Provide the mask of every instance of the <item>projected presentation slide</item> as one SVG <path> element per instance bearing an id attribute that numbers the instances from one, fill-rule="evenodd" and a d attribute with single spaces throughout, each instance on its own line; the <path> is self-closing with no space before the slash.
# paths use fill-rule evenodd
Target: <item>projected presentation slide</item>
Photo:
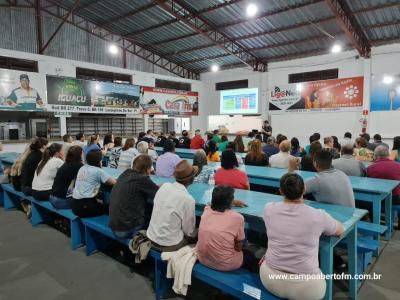
<path id="1" fill-rule="evenodd" d="M 241 89 L 229 90 L 221 91 L 220 96 L 220 114 L 241 114 L 239 115 L 248 114 L 258 114 L 258 88 L 247 88 L 245 89 Z"/>

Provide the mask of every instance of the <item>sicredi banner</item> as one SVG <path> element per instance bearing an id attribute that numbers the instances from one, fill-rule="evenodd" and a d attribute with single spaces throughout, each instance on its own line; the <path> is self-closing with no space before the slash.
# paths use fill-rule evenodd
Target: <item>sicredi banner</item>
<path id="1" fill-rule="evenodd" d="M 122 84 L 107 82 L 93 81 L 62 77 L 51 76 L 47 76 L 47 100 L 48 98 L 47 110 L 57 112 L 94 113 L 136 114 L 140 113 L 139 97 L 140 87 L 136 85 Z"/>
<path id="2" fill-rule="evenodd" d="M 147 87 L 141 87 L 140 98 L 140 102 L 142 109 L 142 113 L 147 114 L 165 114 L 170 115 L 185 116 L 198 115 L 199 99 L 198 92 L 187 91 L 183 91 L 159 88 Z"/>
<path id="3" fill-rule="evenodd" d="M 46 101 L 45 94 L 46 96 L 45 76 L 37 73 L 10 70 L 6 69 L 0 69 L 0 110 L 25 111 L 42 111 L 46 106 Z"/>
<path id="4" fill-rule="evenodd" d="M 285 85 L 276 85 L 271 88 L 269 98 L 269 109 L 271 113 L 288 112 L 326 111 L 341 111 L 358 110 L 362 109 L 363 101 L 363 77 L 346 78 L 309 82 Z"/>

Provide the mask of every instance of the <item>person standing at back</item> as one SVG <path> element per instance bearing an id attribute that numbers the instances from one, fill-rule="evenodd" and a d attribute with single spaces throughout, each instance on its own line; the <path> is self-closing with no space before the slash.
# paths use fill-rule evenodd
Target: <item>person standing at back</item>
<path id="1" fill-rule="evenodd" d="M 187 188 L 193 183 L 194 179 L 198 172 L 198 168 L 189 164 L 186 160 L 182 160 L 176 167 L 173 174 L 176 180 L 174 183 L 165 183 L 160 187 L 155 196 L 153 203 L 153 209 L 149 226 L 147 230 L 147 236 L 152 243 L 152 248 L 164 252 L 175 251 L 189 244 L 189 240 L 197 235 L 195 209 L 195 201 L 188 191 Z"/>
<path id="2" fill-rule="evenodd" d="M 156 175 L 162 177 L 172 177 L 174 173 L 175 168 L 177 165 L 181 160 L 179 156 L 175 154 L 175 145 L 173 141 L 169 140 L 165 142 L 164 149 L 164 154 L 160 155 L 157 160 L 156 165 Z"/>
<path id="3" fill-rule="evenodd" d="M 182 132 L 182 136 L 178 139 L 178 147 L 176 148 L 190 149 L 191 139 L 189 138 L 189 134 L 187 130 L 183 130 Z"/>
<path id="4" fill-rule="evenodd" d="M 193 150 L 202 149 L 204 147 L 205 143 L 204 139 L 202 138 L 201 133 L 199 129 L 198 128 L 195 132 L 195 136 L 192 139 L 190 145 L 190 149 L 195 149 Z"/>
<path id="5" fill-rule="evenodd" d="M 318 255 L 319 251 L 319 243 L 321 235 L 334 236 L 340 236 L 344 231 L 343 225 L 321 209 L 316 209 L 304 203 L 303 196 L 306 190 L 303 179 L 298 174 L 286 174 L 280 180 L 280 191 L 284 201 L 267 203 L 264 209 L 264 218 L 268 240 L 268 246 L 265 258 L 260 266 L 260 277 L 263 284 L 268 291 L 281 298 L 295 300 L 318 300 L 324 297 L 326 290 L 326 282 L 319 267 Z M 309 279 L 297 278 L 289 278 L 295 274 L 311 276 Z"/>
<path id="6" fill-rule="evenodd" d="M 366 171 L 363 163 L 355 159 L 354 154 L 353 156 L 354 149 L 353 145 L 349 144 L 347 144 L 342 147 L 341 153 L 341 157 L 338 159 L 334 159 L 332 163 L 333 167 L 336 169 L 343 171 L 346 175 L 351 176 L 364 176 Z"/>
<path id="7" fill-rule="evenodd" d="M 307 179 L 305 183 L 306 187 L 306 192 L 312 194 L 316 201 L 319 202 L 355 208 L 355 199 L 351 183 L 349 177 L 343 172 L 332 167 L 332 156 L 330 152 L 324 149 L 316 152 L 313 158 L 313 164 L 318 173 L 315 177 Z M 289 173 L 292 173 L 297 170 L 300 163 L 297 157 L 294 159 L 290 160 L 289 167 Z"/>

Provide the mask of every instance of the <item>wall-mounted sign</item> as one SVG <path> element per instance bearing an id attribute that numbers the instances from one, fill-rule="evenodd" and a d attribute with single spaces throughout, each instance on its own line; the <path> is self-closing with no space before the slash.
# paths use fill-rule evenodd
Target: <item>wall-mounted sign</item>
<path id="1" fill-rule="evenodd" d="M 16 71 L 14 70 L 0 69 L 0 110 L 27 111 L 42 111 L 46 105 L 45 90 L 46 92 L 45 81 L 45 76 L 37 73 Z"/>
<path id="2" fill-rule="evenodd" d="M 47 97 L 48 101 L 47 108 L 48 111 L 60 111 L 82 113 L 136 114 L 140 113 L 139 96 L 140 87 L 136 85 L 120 84 L 116 83 L 93 81 L 61 77 L 47 76 Z"/>
<path id="3" fill-rule="evenodd" d="M 297 84 L 281 85 L 276 85 L 271 88 L 269 99 L 269 109 L 271 113 L 278 112 L 326 111 L 347 110 L 361 110 L 363 103 L 363 77 L 347 78 L 328 80 L 301 83 Z"/>
<path id="4" fill-rule="evenodd" d="M 182 91 L 158 88 L 148 87 L 141 87 L 140 98 L 140 103 L 143 110 L 142 112 L 146 114 L 161 114 L 185 116 L 198 115 L 199 99 L 198 92 Z"/>

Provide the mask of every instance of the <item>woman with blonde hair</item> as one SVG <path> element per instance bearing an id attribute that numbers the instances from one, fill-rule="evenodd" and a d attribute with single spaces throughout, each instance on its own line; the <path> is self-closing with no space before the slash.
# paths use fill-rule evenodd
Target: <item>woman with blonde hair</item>
<path id="1" fill-rule="evenodd" d="M 262 148 L 260 140 L 256 139 L 249 144 L 249 150 L 245 158 L 245 164 L 247 165 L 262 166 L 266 166 L 268 165 L 268 161 L 267 157 L 263 151 L 262 152 Z"/>
<path id="2" fill-rule="evenodd" d="M 135 144 L 135 139 L 133 138 L 129 138 L 127 139 L 126 139 L 125 143 L 122 149 L 118 163 L 118 168 L 121 169 L 126 169 L 131 168 L 134 157 L 138 155 L 139 154 L 136 148 L 134 148 Z"/>
<path id="3" fill-rule="evenodd" d="M 289 165 L 289 161 L 294 158 L 291 154 L 290 156 L 291 145 L 290 141 L 286 140 L 283 140 L 279 145 L 280 152 L 276 154 L 271 156 L 269 159 L 269 163 L 271 167 L 277 168 L 281 168 L 286 169 Z"/>

